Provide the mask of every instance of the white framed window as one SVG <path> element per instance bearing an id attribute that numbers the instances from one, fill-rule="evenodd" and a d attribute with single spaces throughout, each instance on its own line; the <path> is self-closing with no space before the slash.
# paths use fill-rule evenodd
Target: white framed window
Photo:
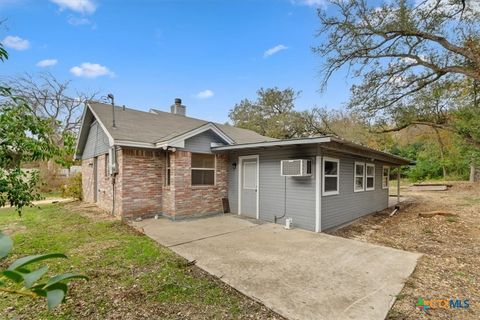
<path id="1" fill-rule="evenodd" d="M 384 165 L 382 172 L 382 187 L 383 189 L 387 189 L 389 188 L 389 184 L 390 168 L 385 166 Z"/>
<path id="2" fill-rule="evenodd" d="M 365 190 L 365 163 L 361 162 L 355 162 L 354 165 L 354 192 L 360 192 Z"/>
<path id="3" fill-rule="evenodd" d="M 375 190 L 375 166 L 376 165 L 367 163 L 366 166 L 366 188 L 364 188 L 368 191 L 373 190 Z"/>
<path id="4" fill-rule="evenodd" d="M 215 185 L 215 155 L 209 154 L 191 153 L 191 185 L 194 186 L 211 185 Z"/>
<path id="5" fill-rule="evenodd" d="M 323 160 L 323 173 L 322 194 L 325 196 L 330 195 L 334 195 L 339 194 L 339 159 L 324 157 Z"/>

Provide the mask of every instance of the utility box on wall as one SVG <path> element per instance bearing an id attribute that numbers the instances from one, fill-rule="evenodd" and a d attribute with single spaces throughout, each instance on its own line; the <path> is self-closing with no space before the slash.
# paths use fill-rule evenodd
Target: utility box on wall
<path id="1" fill-rule="evenodd" d="M 108 174 L 111 175 L 118 173 L 117 163 L 116 158 L 116 152 L 115 147 L 111 147 L 109 150 L 108 157 Z"/>

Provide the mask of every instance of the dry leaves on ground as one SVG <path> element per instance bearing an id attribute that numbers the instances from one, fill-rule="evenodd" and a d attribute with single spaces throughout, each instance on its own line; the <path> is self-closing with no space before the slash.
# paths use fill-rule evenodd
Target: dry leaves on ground
<path id="1" fill-rule="evenodd" d="M 389 314 L 388 319 L 480 319 L 480 291 L 479 287 L 480 273 L 480 184 L 452 183 L 454 185 L 447 191 L 437 191 L 433 192 L 423 191 L 406 191 L 404 195 L 409 198 L 409 202 L 403 205 L 401 211 L 396 215 L 389 217 L 390 209 L 363 218 L 344 228 L 334 232 L 335 235 L 388 246 L 409 251 L 419 252 L 423 254 L 418 263 L 416 269 L 406 284 Z M 437 309 L 426 312 L 415 307 L 419 296 L 428 299 L 468 299 L 471 306 L 467 309 Z M 444 211 L 453 213 L 458 216 L 449 216 L 436 215 L 427 218 L 421 217 L 417 214 L 433 211 Z"/>

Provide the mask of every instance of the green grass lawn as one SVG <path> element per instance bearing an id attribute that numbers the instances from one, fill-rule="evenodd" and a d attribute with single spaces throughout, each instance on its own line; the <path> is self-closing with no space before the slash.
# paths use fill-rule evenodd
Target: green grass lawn
<path id="1" fill-rule="evenodd" d="M 255 319 L 281 318 L 261 305 L 246 297 L 194 266 L 189 265 L 187 261 L 121 222 L 94 220 L 72 211 L 73 205 L 47 205 L 40 208 L 26 208 L 20 218 L 12 209 L 0 209 L 0 229 L 12 234 L 14 242 L 13 255 L 3 262 L 3 268 L 18 257 L 33 254 L 59 252 L 67 254 L 69 260 L 52 260 L 50 273 L 71 271 L 85 273 L 91 280 L 87 282 L 79 281 L 73 283 L 69 292 L 67 302 L 52 312 L 48 312 L 44 301 L 39 299 L 33 301 L 29 298 L 0 294 L 0 318 L 35 319 L 226 319 L 251 317 Z"/>

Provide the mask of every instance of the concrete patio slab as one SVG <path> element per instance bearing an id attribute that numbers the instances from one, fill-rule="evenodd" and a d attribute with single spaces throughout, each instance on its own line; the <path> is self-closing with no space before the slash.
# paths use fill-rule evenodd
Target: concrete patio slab
<path id="1" fill-rule="evenodd" d="M 160 243 L 171 247 L 175 252 L 189 260 L 196 260 L 199 267 L 218 277 L 241 292 L 261 302 L 278 313 L 290 319 L 384 319 L 406 280 L 413 271 L 420 255 L 358 241 L 296 229 L 286 230 L 279 225 L 269 223 L 259 224 L 232 216 L 218 216 L 209 218 L 174 222 L 164 219 L 142 221 L 133 225 L 143 229 L 146 234 Z"/>
<path id="2" fill-rule="evenodd" d="M 246 229 L 257 226 L 254 222 L 249 219 L 241 219 L 228 215 L 221 215 L 212 217 L 172 221 L 166 218 L 154 219 L 147 219 L 139 222 L 135 222 L 134 226 L 138 228 L 143 228 L 144 233 L 164 246 L 171 247 L 190 242 Z"/>

